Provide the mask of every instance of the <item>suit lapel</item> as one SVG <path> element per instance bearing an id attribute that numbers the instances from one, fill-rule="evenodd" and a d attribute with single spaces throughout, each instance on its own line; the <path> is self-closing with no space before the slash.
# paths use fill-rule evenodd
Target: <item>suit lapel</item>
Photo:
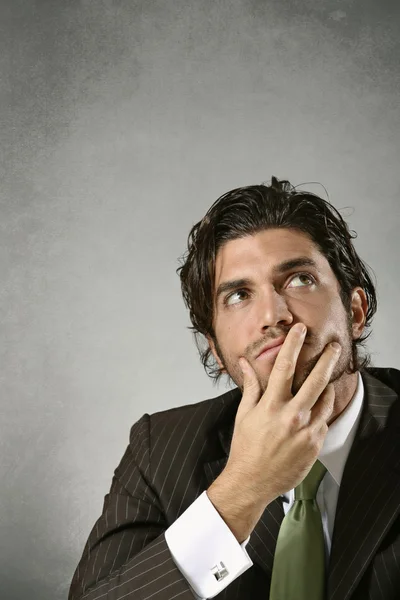
<path id="1" fill-rule="evenodd" d="M 280 497 L 267 506 L 251 535 L 249 542 L 246 547 L 246 551 L 249 555 L 252 561 L 258 564 L 267 574 L 271 575 L 276 542 L 280 527 L 284 514 L 282 502 Z M 223 450 L 223 455 L 204 464 L 204 470 L 208 487 L 218 476 L 225 467 L 229 453 L 234 426 L 234 421 L 238 404 L 241 398 L 240 390 L 236 389 L 232 391 L 232 405 L 228 406 L 222 418 L 222 423 L 217 430 L 218 438 Z"/>
<path id="2" fill-rule="evenodd" d="M 362 374 L 365 390 L 363 411 L 358 430 L 344 469 L 337 505 L 331 551 L 327 600 L 348 600 L 397 515 L 400 509 L 400 428 L 399 405 L 396 392 L 364 370 Z"/>

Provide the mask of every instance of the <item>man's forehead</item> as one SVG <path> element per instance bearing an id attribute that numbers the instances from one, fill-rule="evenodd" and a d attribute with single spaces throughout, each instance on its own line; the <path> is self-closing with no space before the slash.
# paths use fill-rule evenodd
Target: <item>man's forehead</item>
<path id="1" fill-rule="evenodd" d="M 304 233 L 287 229 L 271 229 L 226 242 L 218 251 L 215 264 L 215 279 L 216 283 L 223 277 L 228 276 L 235 271 L 244 269 L 248 266 L 254 267 L 259 263 L 265 267 L 273 267 L 282 262 L 302 256 L 307 256 L 313 259 L 315 263 L 320 264 L 327 261 L 313 241 Z"/>

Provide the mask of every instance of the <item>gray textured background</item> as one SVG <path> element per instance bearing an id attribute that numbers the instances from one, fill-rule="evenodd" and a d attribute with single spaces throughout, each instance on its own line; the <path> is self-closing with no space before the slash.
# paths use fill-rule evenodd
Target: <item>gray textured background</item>
<path id="1" fill-rule="evenodd" d="M 377 275 L 380 306 L 370 344 L 376 365 L 400 367 L 398 336 L 399 256 L 400 45 L 400 3 L 380 0 L 166 1 L 56 0 L 0 0 L 1 291 L 0 548 L 0 595 L 3 600 L 63 600 L 90 529 L 99 514 L 114 470 L 128 442 L 129 428 L 143 413 L 197 401 L 224 392 L 224 386 L 215 389 L 202 371 L 191 336 L 175 270 L 190 228 L 220 194 L 232 188 L 269 179 L 272 174 L 299 183 L 317 180 L 325 185 L 335 206 L 355 208 L 344 213 L 359 236 L 355 246 Z M 304 186 L 323 195 L 321 186 Z"/>

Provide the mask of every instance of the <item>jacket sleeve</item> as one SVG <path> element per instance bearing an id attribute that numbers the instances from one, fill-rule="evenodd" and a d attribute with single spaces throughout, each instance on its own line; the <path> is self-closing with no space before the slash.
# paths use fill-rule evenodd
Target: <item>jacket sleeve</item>
<path id="1" fill-rule="evenodd" d="M 168 526 L 157 496 L 150 484 L 150 462 L 149 415 L 145 414 L 131 429 L 130 443 L 119 465 L 115 471 L 110 490 L 105 497 L 102 514 L 93 527 L 72 580 L 68 600 L 164 600 L 192 600 L 196 598 L 189 585 L 173 561 L 164 534 Z"/>

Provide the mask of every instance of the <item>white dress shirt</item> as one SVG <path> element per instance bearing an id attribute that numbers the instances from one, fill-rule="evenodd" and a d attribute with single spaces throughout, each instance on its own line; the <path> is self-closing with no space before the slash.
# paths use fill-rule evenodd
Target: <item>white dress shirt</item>
<path id="1" fill-rule="evenodd" d="M 253 565 L 245 549 L 251 535 L 240 544 L 213 505 L 204 491 L 174 523 L 165 531 L 165 538 L 175 564 L 187 580 L 195 596 L 201 600 L 212 598 Z M 328 468 L 318 490 L 316 499 L 321 512 L 327 561 L 329 557 L 339 489 L 345 464 L 360 420 L 365 388 L 359 372 L 357 389 L 350 403 L 339 417 L 330 426 L 318 459 Z M 294 488 L 282 497 L 285 515 L 294 503 Z M 218 580 L 214 574 L 218 572 L 222 575 Z"/>

